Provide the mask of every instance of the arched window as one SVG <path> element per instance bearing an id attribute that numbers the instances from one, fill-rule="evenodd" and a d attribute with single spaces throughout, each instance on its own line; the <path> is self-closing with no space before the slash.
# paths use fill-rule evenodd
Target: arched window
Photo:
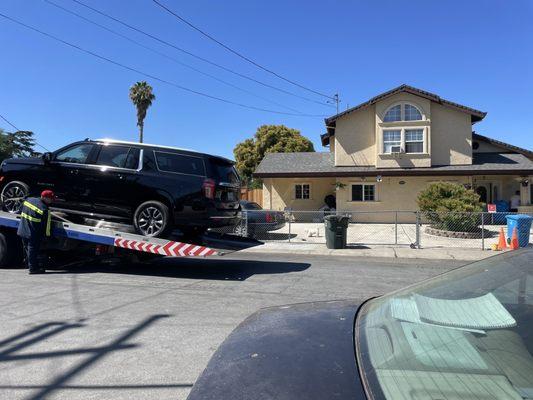
<path id="1" fill-rule="evenodd" d="M 388 122 L 401 121 L 401 105 L 397 105 L 390 108 L 389 108 L 384 117 L 384 122 Z"/>
<path id="2" fill-rule="evenodd" d="M 404 107 L 404 120 L 407 121 L 411 121 L 422 120 L 422 115 L 420 112 L 416 107 L 409 104 L 405 104 Z"/>
<path id="3" fill-rule="evenodd" d="M 408 121 L 415 121 L 422 120 L 422 114 L 419 109 L 415 106 L 411 104 L 407 103 L 402 103 L 393 106 L 388 109 L 385 114 L 383 120 L 385 122 Z"/>

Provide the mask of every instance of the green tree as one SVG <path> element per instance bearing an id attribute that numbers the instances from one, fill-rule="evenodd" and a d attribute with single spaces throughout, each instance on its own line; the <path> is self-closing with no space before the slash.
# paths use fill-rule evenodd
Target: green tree
<path id="1" fill-rule="evenodd" d="M 262 125 L 257 130 L 253 138 L 246 139 L 242 142 L 237 144 L 233 151 L 236 162 L 236 167 L 244 181 L 249 185 L 252 180 L 252 175 L 256 168 L 267 153 L 298 152 L 314 152 L 314 148 L 312 142 L 307 138 L 301 135 L 299 130 L 289 128 L 283 125 Z"/>
<path id="2" fill-rule="evenodd" d="M 479 225 L 479 215 L 473 213 L 482 212 L 482 204 L 477 193 L 470 189 L 466 189 L 463 185 L 446 182 L 441 182 L 428 185 L 424 190 L 420 192 L 417 199 L 420 210 L 424 212 L 435 228 L 452 231 L 471 231 Z"/>
<path id="3" fill-rule="evenodd" d="M 35 142 L 32 131 L 19 131 L 12 133 L 6 132 L 0 128 L 0 161 L 8 158 L 17 157 L 35 156 L 39 154 L 34 151 Z"/>
<path id="4" fill-rule="evenodd" d="M 155 96 L 153 93 L 153 88 L 145 81 L 140 81 L 142 82 L 137 82 L 131 87 L 129 92 L 129 96 L 131 100 L 135 106 L 137 111 L 137 124 L 139 127 L 139 142 L 143 144 L 144 134 L 144 120 L 146 116 L 148 108 L 152 105 L 153 100 L 155 100 Z"/>

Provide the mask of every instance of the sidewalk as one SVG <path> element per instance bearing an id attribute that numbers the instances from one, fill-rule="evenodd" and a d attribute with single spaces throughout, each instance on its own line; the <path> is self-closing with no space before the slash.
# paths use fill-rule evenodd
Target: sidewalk
<path id="1" fill-rule="evenodd" d="M 453 248 L 448 248 L 412 249 L 408 247 L 372 246 L 374 247 L 362 246 L 356 246 L 346 249 L 328 249 L 325 244 L 268 242 L 262 245 L 239 251 L 242 253 L 268 253 L 285 254 L 326 255 L 360 257 L 383 258 L 426 259 L 475 261 L 502 253 L 489 250 Z"/>

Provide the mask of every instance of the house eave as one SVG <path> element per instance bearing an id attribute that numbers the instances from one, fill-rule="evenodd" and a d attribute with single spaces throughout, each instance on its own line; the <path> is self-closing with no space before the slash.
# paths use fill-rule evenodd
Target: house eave
<path id="1" fill-rule="evenodd" d="M 507 176 L 511 175 L 524 176 L 528 176 L 533 175 L 533 170 L 503 170 L 499 169 L 491 170 L 436 170 L 432 169 L 422 170 L 407 170 L 380 170 L 358 171 L 342 171 L 320 172 L 305 172 L 283 173 L 254 173 L 253 176 L 257 178 L 297 178 L 344 177 L 357 177 L 380 176 L 386 177 L 405 176 L 469 176 L 492 175 L 503 175 Z"/>

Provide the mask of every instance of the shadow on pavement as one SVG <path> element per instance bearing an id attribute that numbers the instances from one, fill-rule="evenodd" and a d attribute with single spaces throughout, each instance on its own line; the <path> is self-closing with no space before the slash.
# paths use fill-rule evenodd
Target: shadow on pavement
<path id="1" fill-rule="evenodd" d="M 32 360 L 39 360 L 82 355 L 86 353 L 87 357 L 66 371 L 54 376 L 49 383 L 40 385 L 26 385 L 22 384 L 0 385 L 0 389 L 7 389 L 36 390 L 26 398 L 33 400 L 48 398 L 50 394 L 59 390 L 120 390 L 186 388 L 192 387 L 192 383 L 180 384 L 149 384 L 103 385 L 68 385 L 68 382 L 79 374 L 94 366 L 103 358 L 117 351 L 130 350 L 141 345 L 127 342 L 160 320 L 171 316 L 166 315 L 152 315 L 131 328 L 126 330 L 108 343 L 101 346 L 66 349 L 58 351 L 32 352 L 28 351 L 29 348 L 71 329 L 81 329 L 86 326 L 87 320 L 83 320 L 73 323 L 58 321 L 41 324 L 30 328 L 25 331 L 0 340 L 0 363 L 18 362 L 23 361 L 30 364 Z"/>
<path id="2" fill-rule="evenodd" d="M 100 264 L 93 264 L 73 265 L 63 269 L 46 272 L 51 274 L 58 273 L 109 273 L 166 277 L 170 278 L 243 281 L 251 276 L 259 274 L 278 274 L 303 271 L 310 267 L 310 263 L 262 261 L 236 259 L 224 259 L 217 257 L 211 258 L 169 258 L 154 260 L 148 263 L 122 264 L 115 266 Z"/>

